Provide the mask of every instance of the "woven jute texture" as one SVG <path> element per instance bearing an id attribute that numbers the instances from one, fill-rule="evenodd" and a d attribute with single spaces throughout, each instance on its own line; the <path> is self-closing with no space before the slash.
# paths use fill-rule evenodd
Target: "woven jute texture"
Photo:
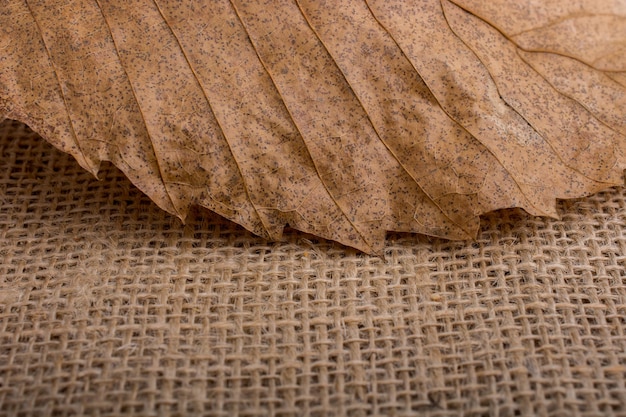
<path id="1" fill-rule="evenodd" d="M 480 238 L 472 242 L 450 242 L 417 235 L 389 234 L 384 257 L 375 257 L 289 230 L 283 242 L 269 243 L 203 209 L 196 210 L 186 225 L 157 208 L 109 164 L 103 164 L 100 181 L 83 171 L 72 158 L 56 150 L 19 123 L 5 121 L 0 127 L 0 416 L 196 416 L 356 416 L 367 415 L 484 416 L 626 416 L 626 189 L 617 188 L 589 198 L 560 203 L 561 220 L 531 217 L 518 210 L 504 210 L 484 218 Z"/>

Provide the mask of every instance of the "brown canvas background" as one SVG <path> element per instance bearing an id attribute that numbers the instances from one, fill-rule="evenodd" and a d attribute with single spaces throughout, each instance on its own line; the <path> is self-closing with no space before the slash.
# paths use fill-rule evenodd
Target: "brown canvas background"
<path id="1" fill-rule="evenodd" d="M 477 416 L 481 415 L 598 416 L 626 415 L 626 188 L 617 188 L 586 199 L 560 203 L 561 221 L 531 217 L 518 210 L 507 210 L 485 217 L 480 238 L 474 242 L 451 242 L 414 235 L 389 234 L 384 258 L 368 256 L 345 247 L 296 232 L 288 232 L 283 243 L 269 243 L 208 212 L 197 210 L 185 226 L 156 207 L 111 166 L 104 163 L 100 182 L 85 172 L 68 156 L 57 151 L 19 123 L 5 121 L 0 129 L 0 416 L 103 416 L 264 415 L 343 416 L 378 415 Z"/>

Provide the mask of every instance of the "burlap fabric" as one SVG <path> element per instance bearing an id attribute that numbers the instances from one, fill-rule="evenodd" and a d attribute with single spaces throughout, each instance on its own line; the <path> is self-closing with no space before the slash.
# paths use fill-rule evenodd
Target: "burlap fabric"
<path id="1" fill-rule="evenodd" d="M 368 256 L 345 247 L 291 231 L 281 243 L 269 243 L 208 212 L 198 209 L 186 225 L 157 208 L 110 165 L 104 164 L 100 182 L 20 124 L 5 121 L 0 127 L 0 416 L 170 416 L 196 415 L 227 416 L 461 415 L 626 416 L 626 190 L 622 187 L 590 198 L 560 203 L 561 221 L 531 217 L 518 210 L 507 210 L 485 217 L 480 238 L 474 242 L 451 242 L 413 235 L 389 235 L 384 258 Z"/>

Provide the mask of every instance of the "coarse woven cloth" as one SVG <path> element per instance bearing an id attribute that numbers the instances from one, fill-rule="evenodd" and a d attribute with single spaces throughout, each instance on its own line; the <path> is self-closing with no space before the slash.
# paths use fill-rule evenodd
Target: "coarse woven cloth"
<path id="1" fill-rule="evenodd" d="M 424 416 L 626 416 L 626 188 L 615 188 L 592 197 L 559 203 L 560 220 L 532 217 L 519 210 L 503 210 L 484 217 L 477 241 L 454 242 L 407 234 L 389 234 L 383 257 L 369 256 L 349 248 L 290 230 L 282 243 L 270 243 L 205 210 L 196 209 L 186 225 L 156 207 L 109 164 L 103 164 L 100 181 L 93 178 L 69 156 L 59 152 L 21 124 L 6 120 L 0 129 L 0 416 L 232 416 L 359 416 L 363 415 Z"/>

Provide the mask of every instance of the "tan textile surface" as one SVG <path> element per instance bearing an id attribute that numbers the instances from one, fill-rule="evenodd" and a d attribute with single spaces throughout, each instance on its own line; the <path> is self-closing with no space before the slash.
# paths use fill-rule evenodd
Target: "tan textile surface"
<path id="1" fill-rule="evenodd" d="M 589 198 L 560 203 L 561 221 L 531 217 L 518 210 L 506 210 L 484 218 L 481 237 L 476 242 L 450 242 L 414 235 L 389 234 L 384 260 L 296 232 L 289 232 L 282 243 L 269 243 L 206 211 L 197 210 L 186 226 L 157 208 L 109 164 L 103 164 L 100 182 L 19 123 L 5 121 L 0 127 L 0 416 L 146 415 L 338 416 L 383 415 L 472 416 L 476 415 L 603 416 L 626 415 L 626 189 L 618 188 Z"/>

